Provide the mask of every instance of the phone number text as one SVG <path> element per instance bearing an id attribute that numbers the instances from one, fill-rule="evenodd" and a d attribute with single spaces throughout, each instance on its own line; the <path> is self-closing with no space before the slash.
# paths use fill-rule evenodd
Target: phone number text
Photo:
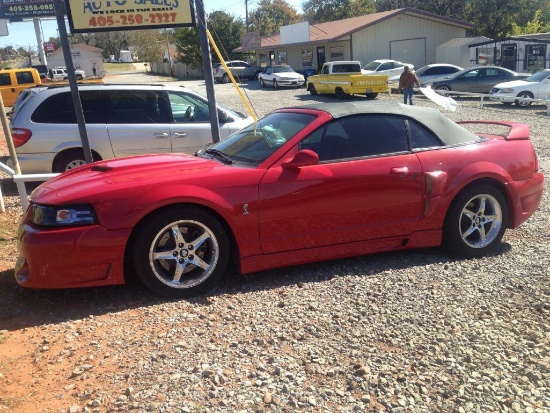
<path id="1" fill-rule="evenodd" d="M 117 25 L 117 26 L 122 25 L 122 26 L 131 25 L 151 24 L 174 23 L 176 20 L 177 13 L 150 13 L 146 15 L 138 14 L 119 15 L 115 17 L 116 16 L 94 16 L 89 19 L 88 24 L 91 27 L 107 27 Z"/>

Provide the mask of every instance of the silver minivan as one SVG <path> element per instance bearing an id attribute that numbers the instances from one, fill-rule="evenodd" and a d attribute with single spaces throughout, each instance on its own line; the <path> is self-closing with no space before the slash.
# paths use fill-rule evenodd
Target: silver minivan
<path id="1" fill-rule="evenodd" d="M 79 86 L 87 133 L 94 161 L 149 153 L 180 152 L 192 154 L 212 142 L 208 103 L 205 97 L 185 87 L 154 85 L 141 85 L 92 84 Z M 39 173 L 62 172 L 84 164 L 84 155 L 69 86 L 50 86 L 27 89 L 15 103 L 11 124 L 11 131 L 22 172 L 26 174 Z M 218 104 L 218 116 L 220 124 L 220 134 L 222 139 L 234 132 L 252 123 L 254 119 Z"/>

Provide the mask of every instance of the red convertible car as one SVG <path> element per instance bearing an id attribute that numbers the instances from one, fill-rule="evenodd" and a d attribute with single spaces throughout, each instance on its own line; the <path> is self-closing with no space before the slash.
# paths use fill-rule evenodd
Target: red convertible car
<path id="1" fill-rule="evenodd" d="M 33 193 L 18 235 L 19 256 L 14 275 L 21 286 L 32 288 L 61 288 L 121 284 L 134 273 L 154 292 L 169 297 L 183 297 L 200 293 L 214 286 L 231 262 L 240 273 L 377 252 L 444 245 L 451 253 L 477 258 L 497 249 L 506 228 L 516 228 L 537 210 L 544 184 L 526 124 L 484 121 L 506 127 L 506 134 L 474 134 L 434 109 L 390 103 L 347 102 L 280 109 L 224 140 L 192 156 L 181 154 L 149 155 L 103 161 L 76 168 L 42 184 Z"/>

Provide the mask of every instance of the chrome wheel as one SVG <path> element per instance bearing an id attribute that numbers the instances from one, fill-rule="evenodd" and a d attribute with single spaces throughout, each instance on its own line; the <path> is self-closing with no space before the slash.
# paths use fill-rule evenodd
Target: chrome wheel
<path id="1" fill-rule="evenodd" d="M 218 220 L 207 211 L 198 208 L 186 206 L 178 206 L 160 211 L 140 224 L 132 239 L 132 257 L 135 269 L 143 283 L 152 290 L 161 295 L 173 298 L 188 297 L 205 291 L 213 286 L 223 276 L 229 257 L 229 243 L 225 229 Z"/>
<path id="2" fill-rule="evenodd" d="M 79 167 L 86 164 L 86 162 L 82 159 L 75 159 L 67 164 L 65 168 L 66 171 L 69 170 Z"/>
<path id="3" fill-rule="evenodd" d="M 448 91 L 449 93 L 451 90 L 452 89 L 448 86 L 444 85 L 445 86 L 438 86 L 436 89 L 436 91 L 439 91 L 441 95 L 448 97 L 449 95 Z"/>
<path id="4" fill-rule="evenodd" d="M 517 104 L 515 105 L 522 107 L 526 107 L 530 106 L 532 102 L 528 100 L 524 100 L 516 99 L 515 103 Z M 523 98 L 521 99 L 529 98 L 533 98 L 533 96 L 531 93 L 527 92 L 523 92 L 519 94 L 518 93 L 517 98 Z"/>
<path id="5" fill-rule="evenodd" d="M 151 244 L 149 252 L 149 265 L 157 279 L 161 282 L 173 288 L 188 288 L 198 285 L 208 278 L 214 269 L 219 257 L 219 245 L 216 237 L 210 229 L 200 222 L 183 220 L 171 223 L 160 230 Z"/>
<path id="6" fill-rule="evenodd" d="M 508 221 L 508 212 L 506 200 L 501 192 L 491 185 L 476 185 L 464 189 L 454 200 L 447 214 L 443 231 L 443 244 L 450 252 L 469 257 L 480 257 L 494 250 L 502 238 L 506 229 Z"/>
<path id="7" fill-rule="evenodd" d="M 493 242 L 499 234 L 502 224 L 502 210 L 500 204 L 493 196 L 486 194 L 480 194 L 469 200 L 462 210 L 459 222 L 459 230 L 464 243 L 473 248 L 481 248 L 485 247 Z"/>

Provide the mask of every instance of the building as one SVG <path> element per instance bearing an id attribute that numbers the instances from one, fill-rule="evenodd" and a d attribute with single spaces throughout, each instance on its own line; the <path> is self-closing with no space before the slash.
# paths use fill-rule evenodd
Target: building
<path id="1" fill-rule="evenodd" d="M 486 41 L 490 41 L 492 39 L 482 36 L 478 37 L 472 38 L 465 37 L 452 39 L 436 47 L 436 62 L 453 64 L 465 68 L 476 65 L 476 61 L 471 61 L 470 54 L 469 45 L 474 44 L 478 44 Z"/>
<path id="2" fill-rule="evenodd" d="M 93 77 L 93 66 L 95 62 L 97 74 L 100 74 L 105 72 L 103 64 L 102 49 L 84 44 L 71 44 L 70 47 L 73 64 L 75 69 L 84 70 L 87 77 Z M 62 67 L 66 67 L 62 49 L 59 49 L 48 56 L 48 68 Z"/>
<path id="3" fill-rule="evenodd" d="M 473 65 L 498 65 L 519 72 L 527 72 L 534 73 L 540 70 L 550 67 L 550 33 L 541 33 L 507 37 L 499 41 L 489 39 L 485 41 L 469 44 L 470 56 Z"/>
<path id="4" fill-rule="evenodd" d="M 259 47 L 251 49 L 240 47 L 235 52 L 254 53 L 259 64 L 263 66 L 275 64 L 288 64 L 297 69 L 319 68 L 325 61 L 346 60 L 359 60 L 363 65 L 375 59 L 392 59 L 414 64 L 417 68 L 436 61 L 436 47 L 454 38 L 465 37 L 467 30 L 473 27 L 470 23 L 411 8 L 404 8 L 312 25 L 307 22 L 281 27 L 279 34 L 262 38 Z"/>

